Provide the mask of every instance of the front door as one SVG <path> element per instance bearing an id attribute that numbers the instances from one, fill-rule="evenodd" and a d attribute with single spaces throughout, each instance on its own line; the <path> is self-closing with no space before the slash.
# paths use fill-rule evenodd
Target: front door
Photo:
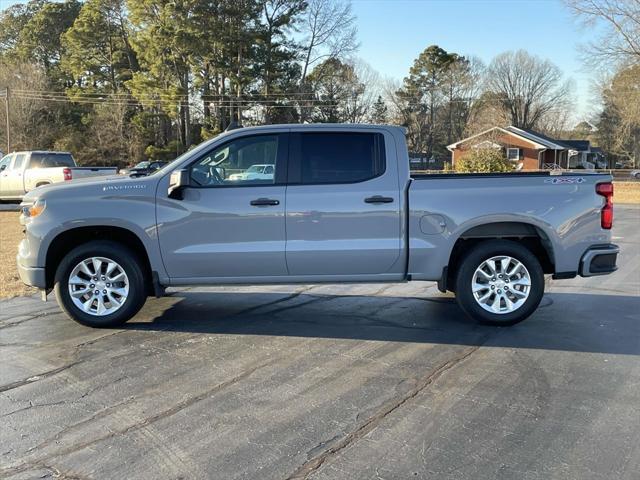
<path id="1" fill-rule="evenodd" d="M 5 196 L 10 196 L 9 187 L 9 169 L 13 155 L 9 154 L 4 157 L 0 160 L 0 197 Z"/>
<path id="2" fill-rule="evenodd" d="M 397 167 L 394 161 L 386 162 L 386 157 L 395 158 L 394 140 L 377 131 L 351 132 L 303 132 L 291 134 L 289 185 L 287 189 L 287 248 L 286 257 L 290 275 L 300 276 L 340 276 L 365 278 L 383 275 L 402 278 L 405 266 L 400 254 L 402 229 L 400 208 L 401 202 Z"/>
<path id="3" fill-rule="evenodd" d="M 237 278 L 282 276 L 287 274 L 285 255 L 285 187 L 287 148 L 287 134 L 271 134 L 239 137 L 216 147 L 189 166 L 191 185 L 183 189 L 181 199 L 166 198 L 158 202 L 157 219 L 162 256 L 168 275 L 173 279 Z M 273 175 L 258 179 L 242 174 L 253 166 L 271 164 L 275 170 Z"/>
<path id="4" fill-rule="evenodd" d="M 18 154 L 15 154 L 14 159 L 9 168 L 7 180 L 8 184 L 8 189 L 10 196 L 21 196 L 25 193 L 24 188 L 24 164 L 26 156 L 23 152 Z"/>

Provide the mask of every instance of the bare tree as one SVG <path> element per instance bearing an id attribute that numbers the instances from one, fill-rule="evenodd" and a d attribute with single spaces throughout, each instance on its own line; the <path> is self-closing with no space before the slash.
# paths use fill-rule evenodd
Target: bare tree
<path id="1" fill-rule="evenodd" d="M 41 95 L 27 92 L 32 91 L 39 92 L 47 89 L 48 84 L 45 71 L 40 67 L 32 64 L 19 62 L 0 62 L 0 88 L 9 87 L 11 91 L 9 117 L 10 115 L 11 143 L 12 150 L 45 148 L 49 147 L 55 123 L 56 105 L 52 105 L 43 99 Z M 6 145 L 6 120 L 4 115 L 0 113 L 0 146 Z"/>
<path id="2" fill-rule="evenodd" d="M 609 152 L 622 159 L 633 166 L 637 166 L 640 159 L 640 64 L 627 67 L 621 67 L 612 78 L 609 84 L 602 92 L 604 107 L 599 119 L 597 136 L 601 145 L 605 147 Z"/>
<path id="3" fill-rule="evenodd" d="M 337 58 L 345 56 L 355 51 L 358 45 L 356 39 L 357 29 L 355 23 L 355 19 L 350 1 L 338 0 L 309 0 L 305 18 L 301 27 L 304 37 L 302 50 L 303 56 L 301 83 L 304 83 L 311 67 L 320 62 L 332 57 Z"/>
<path id="4" fill-rule="evenodd" d="M 579 19 L 588 27 L 592 27 L 598 24 L 603 24 L 606 28 L 598 40 L 590 43 L 588 50 L 589 54 L 588 63 L 597 64 L 603 60 L 615 63 L 619 62 L 636 64 L 640 63 L 640 0 L 565 0 L 566 5 L 574 14 Z"/>
<path id="5" fill-rule="evenodd" d="M 467 58 L 456 56 L 454 61 L 448 66 L 443 79 L 443 90 L 447 105 L 443 120 L 446 126 L 446 143 L 449 144 L 463 137 L 468 125 L 476 102 L 480 95 L 481 81 L 485 67 L 481 60 L 476 57 Z"/>
<path id="6" fill-rule="evenodd" d="M 380 94 L 380 80 L 378 72 L 373 69 L 370 65 L 361 60 L 356 60 L 352 62 L 353 72 L 352 84 L 355 86 L 352 90 L 352 95 L 347 99 L 345 107 L 345 112 L 349 122 L 356 123 L 363 123 L 371 115 L 371 111 L 376 100 Z"/>
<path id="7" fill-rule="evenodd" d="M 506 52 L 495 57 L 487 69 L 486 84 L 488 90 L 508 115 L 513 125 L 522 128 L 534 128 L 540 123 L 544 116 L 557 109 L 567 108 L 569 103 L 569 96 L 570 84 L 562 80 L 562 71 L 551 62 L 532 55 L 523 50 L 515 52 Z"/>

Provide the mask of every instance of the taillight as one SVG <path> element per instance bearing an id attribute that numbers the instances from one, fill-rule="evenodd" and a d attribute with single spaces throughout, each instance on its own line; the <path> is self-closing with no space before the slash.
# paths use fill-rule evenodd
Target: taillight
<path id="1" fill-rule="evenodd" d="M 71 168 L 69 168 L 65 167 L 63 170 L 64 180 L 67 181 L 72 180 L 72 172 Z"/>
<path id="2" fill-rule="evenodd" d="M 613 224 L 613 200 L 614 188 L 613 183 L 609 182 L 607 183 L 601 183 L 596 185 L 596 193 L 601 196 L 605 197 L 605 204 L 601 210 L 601 227 L 604 229 L 611 229 Z"/>

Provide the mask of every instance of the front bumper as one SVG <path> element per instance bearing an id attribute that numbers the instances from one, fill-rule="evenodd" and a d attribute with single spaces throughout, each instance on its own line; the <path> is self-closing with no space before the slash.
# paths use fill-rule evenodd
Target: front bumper
<path id="1" fill-rule="evenodd" d="M 580 267 L 579 274 L 584 277 L 609 274 L 617 270 L 616 262 L 619 251 L 619 246 L 612 244 L 608 244 L 590 247 L 583 255 L 580 262 Z"/>
<path id="2" fill-rule="evenodd" d="M 39 289 L 46 289 L 46 282 L 45 269 L 41 267 L 27 267 L 21 264 L 18 258 L 17 265 L 18 273 L 22 282 L 26 285 L 35 287 Z"/>

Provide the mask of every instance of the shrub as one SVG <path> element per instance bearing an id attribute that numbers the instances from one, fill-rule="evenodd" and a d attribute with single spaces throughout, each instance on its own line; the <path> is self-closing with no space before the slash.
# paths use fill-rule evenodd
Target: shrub
<path id="1" fill-rule="evenodd" d="M 455 161 L 455 171 L 459 173 L 480 173 L 503 172 L 510 172 L 514 170 L 515 164 L 507 160 L 502 150 L 492 149 L 473 149 L 460 158 Z"/>

